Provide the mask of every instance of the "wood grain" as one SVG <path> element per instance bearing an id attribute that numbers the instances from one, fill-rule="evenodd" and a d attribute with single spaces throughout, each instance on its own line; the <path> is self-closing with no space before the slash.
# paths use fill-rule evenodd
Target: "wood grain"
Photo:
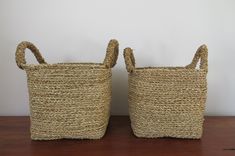
<path id="1" fill-rule="evenodd" d="M 29 155 L 38 156 L 53 156 L 51 155 L 62 156 L 66 155 L 73 156 L 83 156 L 87 155 L 92 156 L 94 155 L 99 156 L 106 156 L 113 155 L 124 156 L 128 155 L 139 156 L 156 155 L 165 156 L 171 155 L 178 156 L 205 156 L 210 155 L 217 156 L 235 156 L 235 117 L 206 117 L 203 136 L 201 140 L 179 139 L 168 138 L 150 139 L 146 139 L 136 138 L 133 134 L 131 130 L 129 118 L 126 116 L 115 116 L 111 117 L 109 126 L 106 134 L 102 140 L 67 140 L 45 141 L 33 141 L 30 139 L 29 124 L 30 124 L 29 117 L 0 117 L 0 156 L 31 156 Z"/>

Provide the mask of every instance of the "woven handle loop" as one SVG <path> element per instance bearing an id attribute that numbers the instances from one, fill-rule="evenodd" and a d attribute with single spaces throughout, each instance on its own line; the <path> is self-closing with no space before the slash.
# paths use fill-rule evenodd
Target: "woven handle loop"
<path id="1" fill-rule="evenodd" d="M 25 41 L 22 42 L 18 45 L 16 50 L 15 57 L 17 65 L 20 69 L 24 69 L 23 66 L 26 65 L 25 55 L 25 51 L 27 48 L 31 50 L 34 55 L 39 63 L 42 64 L 46 64 L 45 60 L 44 59 L 40 53 L 36 46 L 29 42 Z"/>
<path id="2" fill-rule="evenodd" d="M 124 57 L 127 71 L 130 73 L 132 73 L 135 69 L 135 60 L 133 52 L 134 51 L 130 48 L 125 48 L 124 51 Z"/>
<path id="3" fill-rule="evenodd" d="M 199 47 L 196 52 L 192 61 L 189 65 L 186 66 L 186 68 L 195 69 L 200 59 L 200 69 L 203 69 L 207 71 L 208 69 L 208 50 L 206 45 L 203 45 Z"/>
<path id="4" fill-rule="evenodd" d="M 110 68 L 114 67 L 116 63 L 118 58 L 119 48 L 119 44 L 117 40 L 113 39 L 111 41 L 110 39 L 108 46 L 107 45 L 106 55 L 104 60 L 103 63 L 106 67 L 106 68 Z"/>

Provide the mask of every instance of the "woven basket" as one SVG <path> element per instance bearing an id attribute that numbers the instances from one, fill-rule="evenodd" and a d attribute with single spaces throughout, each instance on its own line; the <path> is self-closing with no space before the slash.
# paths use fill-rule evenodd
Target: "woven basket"
<path id="1" fill-rule="evenodd" d="M 196 139 L 201 138 L 203 129 L 204 112 L 207 94 L 207 82 L 206 78 L 208 69 L 207 57 L 208 57 L 207 47 L 203 44 L 197 51 L 193 59 L 192 63 L 184 67 L 155 67 L 135 68 L 135 59 L 131 48 L 126 48 L 124 51 L 124 56 L 127 70 L 129 74 L 128 82 L 129 86 L 129 96 L 128 94 L 129 110 L 131 124 L 134 134 L 138 137 L 154 138 L 159 137 L 193 138 Z M 196 65 L 200 59 L 200 69 L 196 69 Z"/>
<path id="2" fill-rule="evenodd" d="M 99 139 L 104 135 L 108 124 L 110 113 L 111 91 L 111 69 L 116 63 L 118 56 L 118 42 L 115 40 L 111 40 L 108 44 L 106 56 L 103 63 L 69 63 L 47 64 L 44 60 L 39 51 L 31 42 L 23 42 L 18 45 L 16 52 L 16 62 L 18 67 L 26 71 L 27 75 L 29 95 L 31 127 L 31 138 L 34 140 L 47 140 L 67 138 L 94 139 Z M 25 57 L 25 50 L 26 48 L 30 49 L 40 64 L 36 65 L 26 64 Z"/>

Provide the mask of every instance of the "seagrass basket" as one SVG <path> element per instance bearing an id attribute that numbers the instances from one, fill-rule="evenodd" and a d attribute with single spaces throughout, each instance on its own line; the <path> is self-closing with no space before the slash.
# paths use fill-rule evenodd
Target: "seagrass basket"
<path id="1" fill-rule="evenodd" d="M 67 63 L 49 64 L 45 62 L 38 49 L 31 42 L 21 42 L 18 46 L 16 52 L 16 62 L 19 68 L 25 70 L 27 75 L 29 96 L 31 129 L 31 138 L 34 140 L 47 140 L 67 138 L 92 139 L 99 139 L 104 135 L 108 124 L 110 113 L 111 91 L 111 69 L 116 63 L 118 56 L 118 41 L 114 40 L 111 40 L 108 45 L 106 55 L 103 63 Z M 39 63 L 39 65 L 26 64 L 25 53 L 26 48 L 30 49 Z"/>
<path id="2" fill-rule="evenodd" d="M 165 137 L 188 138 L 197 139 L 201 138 L 203 130 L 204 112 L 207 94 L 207 82 L 206 78 L 208 69 L 208 63 L 207 59 L 208 55 L 208 51 L 206 46 L 202 45 L 197 51 L 192 61 L 192 63 L 184 67 L 153 67 L 135 68 L 135 59 L 131 48 L 126 48 L 124 51 L 124 56 L 127 70 L 129 73 L 128 83 L 129 87 L 128 99 L 129 107 L 129 111 L 131 122 L 131 126 L 135 135 L 138 137 L 154 138 L 159 137 Z M 197 64 L 200 59 L 200 65 L 199 69 L 196 68 Z"/>

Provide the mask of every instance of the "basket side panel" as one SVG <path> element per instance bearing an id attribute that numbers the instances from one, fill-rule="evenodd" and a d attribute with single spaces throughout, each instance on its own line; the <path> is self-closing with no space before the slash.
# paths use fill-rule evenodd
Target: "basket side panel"
<path id="1" fill-rule="evenodd" d="M 111 88 L 111 69 L 101 70 L 91 69 L 89 70 L 75 67 L 71 68 L 64 68 L 60 66 L 60 68 L 51 69 L 45 69 L 29 70 L 27 71 L 30 102 L 31 122 L 31 135 L 32 139 L 37 139 L 42 140 L 66 138 L 96 139 L 100 138 L 104 135 L 108 122 L 110 114 Z"/>
<path id="2" fill-rule="evenodd" d="M 129 109 L 131 120 L 132 128 L 136 136 L 143 137 L 148 137 L 152 138 L 157 137 L 167 137 L 190 138 L 200 138 L 202 134 L 202 128 L 204 117 L 204 113 L 207 91 L 206 72 L 202 71 L 184 70 L 156 70 L 154 71 L 147 71 L 137 72 L 129 75 Z"/>

